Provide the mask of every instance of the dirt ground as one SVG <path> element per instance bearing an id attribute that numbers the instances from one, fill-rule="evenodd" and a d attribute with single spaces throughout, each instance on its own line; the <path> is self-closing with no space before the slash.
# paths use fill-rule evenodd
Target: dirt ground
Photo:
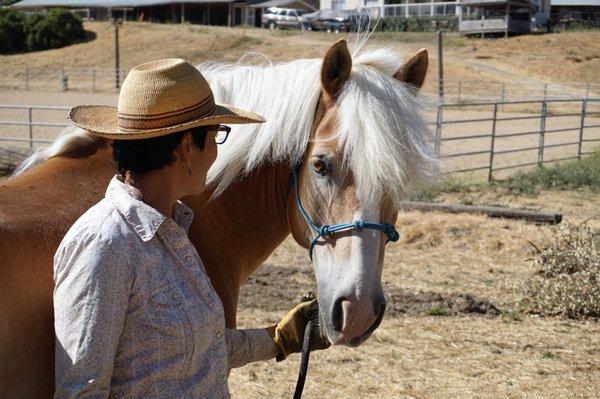
<path id="1" fill-rule="evenodd" d="M 335 347 L 313 354 L 305 394 L 307 398 L 330 397 L 359 398 L 369 397 L 392 398 L 451 398 L 474 397 L 554 398 L 561 397 L 593 398 L 600 396 L 600 325 L 596 322 L 526 316 L 514 312 L 520 295 L 519 284 L 535 272 L 531 263 L 536 252 L 530 242 L 541 248 L 550 236 L 550 228 L 521 222 L 492 219 L 481 216 L 410 212 L 401 215 L 397 222 L 402 238 L 400 243 L 388 245 L 382 281 L 388 302 L 386 317 L 371 339 L 362 346 L 354 349 Z M 315 283 L 306 252 L 289 238 L 243 287 L 239 315 L 240 325 L 244 327 L 265 326 L 277 321 L 302 293 L 314 289 Z M 447 194 L 444 201 L 459 202 L 467 195 L 475 204 L 500 204 L 562 212 L 565 222 L 577 223 L 595 217 L 595 226 L 600 227 L 600 193 L 542 191 L 537 197 L 525 198 L 483 190 L 466 194 Z M 299 365 L 299 355 L 294 355 L 284 362 L 253 364 L 231 372 L 230 385 L 234 397 L 288 397 L 292 395 Z M 444 315 L 436 316 L 428 315 L 441 309 Z"/>
<path id="2" fill-rule="evenodd" d="M 530 398 L 600 398 L 600 323 L 524 315 L 516 312 L 520 284 L 533 274 L 534 245 L 541 248 L 551 237 L 551 227 L 468 215 L 409 212 L 401 214 L 397 223 L 402 239 L 388 246 L 382 281 L 388 302 L 385 320 L 368 342 L 355 349 L 336 347 L 312 355 L 304 398 L 495 398 L 499 397 Z M 551 82 L 567 86 L 574 81 L 600 82 L 600 32 L 584 32 L 490 40 L 468 39 L 449 34 L 445 41 L 445 77 L 449 81 L 485 79 L 496 82 Z M 0 103 L 72 106 L 85 103 L 116 104 L 116 92 L 91 93 L 90 78 L 95 72 L 98 88 L 110 88 L 115 77 L 102 68 L 113 67 L 113 30 L 107 23 L 85 23 L 95 39 L 62 49 L 0 57 Z M 183 57 L 194 63 L 210 60 L 235 61 L 249 51 L 259 51 L 275 61 L 322 56 L 327 47 L 340 37 L 323 33 L 153 24 L 128 22 L 121 28 L 121 60 L 125 68 L 156 58 Z M 304 292 L 316 289 L 307 253 L 289 237 L 242 288 L 239 310 L 239 327 L 265 327 L 279 320 Z M 579 223 L 586 220 L 600 229 L 600 194 L 587 191 L 543 191 L 535 197 L 520 197 L 484 188 L 469 192 L 443 194 L 444 202 L 507 206 L 561 212 L 565 222 Z M 292 396 L 300 360 L 297 354 L 285 361 L 252 364 L 232 372 L 229 383 L 234 398 L 276 398 Z M 394 46 L 405 56 L 422 47 L 430 48 L 431 68 L 424 88 L 431 93 L 436 88 L 437 60 L 434 34 L 395 34 L 375 35 L 372 44 Z M 70 92 L 57 92 L 61 67 L 96 67 L 82 75 L 70 73 Z M 43 67 L 52 86 L 36 86 L 32 77 L 30 91 L 23 90 L 25 67 L 34 72 Z M 469 127 L 462 126 L 444 131 L 449 136 L 489 133 L 490 124 L 482 123 Z M 447 118 L 490 117 L 489 110 L 461 109 Z M 503 133 L 537 128 L 536 121 L 498 126 Z M 34 111 L 41 120 L 64 122 L 64 111 Z M 535 146 L 537 137 L 525 139 L 513 138 L 510 145 Z M 52 138 L 56 129 L 36 127 L 36 137 Z M 19 118 L 24 111 L 0 111 L 0 120 Z M 555 128 L 577 126 L 577 119 L 566 117 Z M 450 142 L 442 148 L 449 153 L 466 149 Z M 2 135 L 28 135 L 24 129 L 3 130 Z M 469 147 L 474 151 L 485 144 L 474 139 Z M 455 162 L 486 162 L 485 156 Z M 522 111 L 506 110 L 506 114 L 526 115 Z M 550 140 L 572 140 L 567 134 Z M 589 132 L 596 138 L 600 128 Z"/>

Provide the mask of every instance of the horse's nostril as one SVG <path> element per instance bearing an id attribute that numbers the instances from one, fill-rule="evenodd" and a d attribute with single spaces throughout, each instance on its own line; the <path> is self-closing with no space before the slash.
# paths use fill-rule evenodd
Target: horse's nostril
<path id="1" fill-rule="evenodd" d="M 333 307 L 331 320 L 334 331 L 338 332 L 342 332 L 343 322 L 343 312 L 342 303 L 347 299 L 343 297 L 339 297 L 335 302 Z"/>
<path id="2" fill-rule="evenodd" d="M 374 302 L 374 310 L 376 317 L 380 316 L 381 315 L 385 312 L 386 306 L 386 302 L 385 298 L 383 298 Z"/>

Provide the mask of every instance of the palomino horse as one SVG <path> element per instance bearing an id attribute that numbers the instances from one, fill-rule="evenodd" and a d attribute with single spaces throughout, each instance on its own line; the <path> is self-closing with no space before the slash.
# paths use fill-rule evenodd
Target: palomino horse
<path id="1" fill-rule="evenodd" d="M 308 247 L 313 234 L 299 214 L 291 184 L 292 172 L 297 166 L 299 198 L 312 221 L 319 225 L 356 220 L 394 223 L 400 198 L 407 184 L 432 170 L 435 162 L 427 146 L 427 125 L 419 115 L 413 89 L 422 85 L 427 67 L 427 54 L 423 49 L 403 64 L 393 51 L 385 49 L 365 51 L 352 57 L 344 40 L 330 47 L 323 59 L 301 60 L 268 67 L 213 64 L 199 66 L 213 87 L 217 101 L 239 105 L 267 116 L 264 126 L 235 126 L 210 173 L 211 193 L 184 200 L 194 209 L 196 217 L 189 234 L 201 257 L 211 281 L 224 303 L 227 327 L 235 327 L 239 288 L 291 231 L 298 244 Z M 115 170 L 108 141 L 96 139 L 81 130 L 65 131 L 49 148 L 28 158 L 15 176 L 2 184 L 0 201 L 0 391 L 5 398 L 52 396 L 54 343 L 52 301 L 52 259 L 57 246 L 72 223 L 101 197 Z M 383 317 L 385 302 L 380 281 L 386 237 L 378 230 L 363 229 L 341 232 L 319 238 L 314 246 L 313 263 L 316 272 L 322 327 L 333 344 L 357 345 L 367 339 Z"/>

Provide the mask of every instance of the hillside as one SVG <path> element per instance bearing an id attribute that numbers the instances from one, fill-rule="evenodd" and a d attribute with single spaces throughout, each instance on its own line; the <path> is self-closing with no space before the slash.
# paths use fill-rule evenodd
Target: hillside
<path id="1" fill-rule="evenodd" d="M 535 35 L 503 39 L 487 40 L 462 38 L 455 34 L 447 34 L 445 45 L 444 73 L 446 81 L 458 81 L 485 80 L 503 82 L 524 81 L 558 83 L 582 81 L 600 82 L 600 32 L 576 32 L 546 35 Z M 304 57 L 319 57 L 331 43 L 344 36 L 317 32 L 279 31 L 251 28 L 246 29 L 192 25 L 177 25 L 128 22 L 120 28 L 121 65 L 126 68 L 153 59 L 171 57 L 181 57 L 196 63 L 208 60 L 220 60 L 235 61 L 245 54 L 252 51 L 264 54 L 273 61 L 289 60 Z M 25 67 L 34 68 L 85 67 L 110 68 L 114 66 L 114 28 L 107 22 L 86 22 L 85 27 L 95 38 L 87 42 L 64 48 L 25 54 L 0 56 L 0 61 L 3 78 L 20 77 Z M 407 55 L 421 47 L 429 48 L 432 64 L 426 85 L 433 89 L 437 72 L 436 34 L 431 33 L 385 33 L 373 35 L 372 40 L 387 43 Z M 349 37 L 351 42 L 357 38 Z"/>

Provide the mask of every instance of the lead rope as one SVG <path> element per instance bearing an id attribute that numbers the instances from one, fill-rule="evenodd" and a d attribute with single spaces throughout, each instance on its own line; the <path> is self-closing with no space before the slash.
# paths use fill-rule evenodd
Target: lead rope
<path id="1" fill-rule="evenodd" d="M 294 394 L 293 399 L 301 399 L 302 394 L 307 374 L 308 367 L 310 356 L 310 343 L 312 328 L 313 330 L 314 321 L 310 320 L 305 327 L 303 343 L 301 354 L 301 360 L 298 378 Z"/>

